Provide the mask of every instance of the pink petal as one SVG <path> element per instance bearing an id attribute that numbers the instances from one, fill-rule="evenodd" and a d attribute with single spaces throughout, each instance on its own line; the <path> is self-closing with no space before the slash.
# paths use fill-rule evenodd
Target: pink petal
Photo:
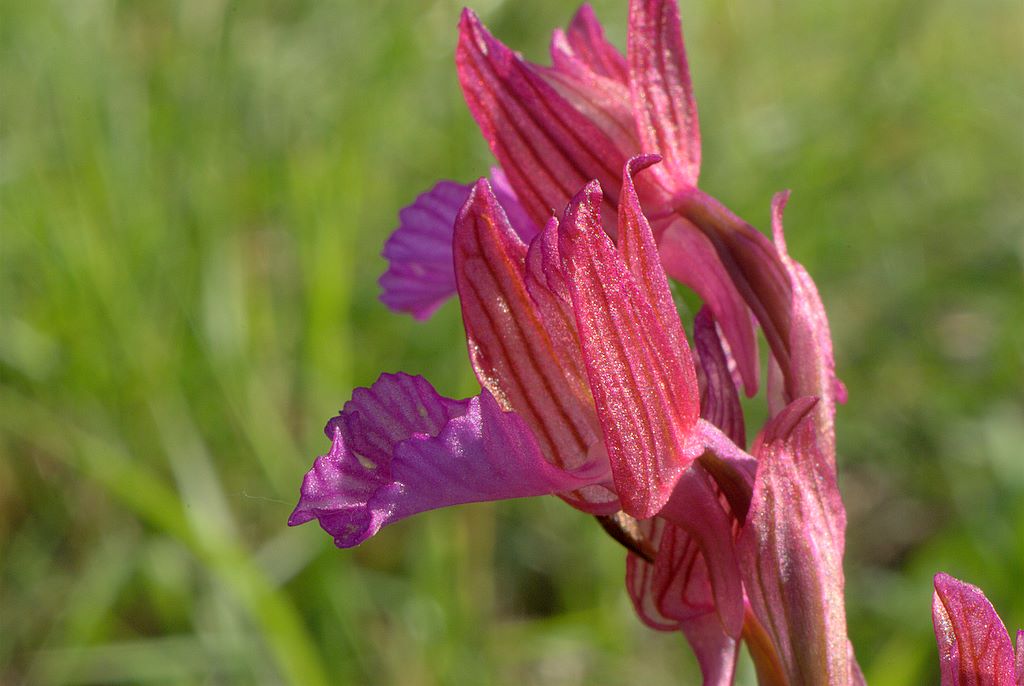
<path id="1" fill-rule="evenodd" d="M 736 664 L 739 652 L 739 640 L 726 634 L 716 615 L 708 613 L 681 622 L 681 629 L 694 652 L 701 670 L 703 679 L 702 686 L 733 686 Z"/>
<path id="2" fill-rule="evenodd" d="M 559 208 L 587 181 L 595 177 L 617 190 L 618 174 L 625 157 L 602 130 L 573 107 L 527 63 L 492 36 L 471 11 L 465 10 L 462 15 L 456 58 L 460 81 L 469 108 L 526 211 L 538 226 L 543 225 L 554 209 Z M 609 212 L 616 198 L 610 197 Z"/>
<path id="3" fill-rule="evenodd" d="M 844 581 L 842 564 L 845 516 L 831 466 L 821 452 L 811 414 L 815 400 L 801 397 L 769 422 L 755 446 L 758 468 L 750 510 L 738 542 L 745 587 L 753 613 L 765 629 L 791 683 L 849 684 L 853 674 L 848 646 L 843 590 Z"/>
<path id="4" fill-rule="evenodd" d="M 658 551 L 665 529 L 675 527 L 659 517 L 637 522 L 644 539 L 654 547 L 654 561 L 648 561 L 632 552 L 627 553 L 626 584 L 627 590 L 636 612 L 641 621 L 650 628 L 660 631 L 674 631 L 680 629 L 680 623 L 678 618 L 666 616 L 661 610 L 662 605 L 664 576 L 655 576 Z M 688 552 L 695 564 L 700 552 L 694 543 Z M 694 575 L 700 574 L 702 578 L 706 578 L 706 570 L 701 559 L 701 568 L 690 573 Z M 673 557 L 680 557 L 684 555 L 679 548 Z"/>
<path id="5" fill-rule="evenodd" d="M 596 182 L 590 184 L 572 201 L 559 231 L 559 251 L 567 279 L 589 381 L 595 400 L 616 487 L 626 513 L 639 519 L 649 518 L 666 503 L 678 477 L 703 450 L 693 433 L 698 413 L 698 388 L 688 349 L 672 343 L 686 339 L 665 330 L 666 315 L 656 309 L 602 229 L 600 221 L 601 192 Z"/>
<path id="6" fill-rule="evenodd" d="M 788 274 L 775 248 L 766 237 L 715 199 L 698 189 L 693 189 L 676 197 L 674 204 L 675 213 L 697 227 L 710 241 L 734 288 L 744 300 L 761 326 L 771 350 L 783 369 L 789 369 L 789 352 L 791 305 L 791 290 Z M 732 345 L 725 319 L 715 311 L 727 334 L 727 341 Z M 739 358 L 742 351 L 733 349 Z"/>
<path id="7" fill-rule="evenodd" d="M 836 376 L 830 331 L 826 314 L 815 284 L 805 269 L 788 255 L 783 231 L 782 214 L 789 195 L 787 191 L 775 195 L 772 204 L 772 223 L 775 246 L 788 273 L 792 289 L 791 324 L 789 339 L 789 368 L 781 370 L 785 380 L 785 401 L 789 402 L 800 396 L 816 396 L 820 400 L 814 411 L 822 448 L 833 462 L 835 453 L 834 418 L 836 400 L 845 400 L 845 390 Z"/>
<path id="8" fill-rule="evenodd" d="M 510 224 L 522 241 L 528 243 L 539 233 L 540 229 L 531 219 L 519 201 L 504 171 L 499 167 L 491 167 L 489 179 L 495 196 L 501 206 L 505 211 Z"/>
<path id="9" fill-rule="evenodd" d="M 701 147 L 696 103 L 693 95 L 681 30 L 676 0 L 632 0 L 630 4 L 627 53 L 634 114 L 643 152 L 661 154 L 666 162 L 656 173 L 665 178 L 669 186 L 678 190 L 696 186 L 700 169 Z"/>
<path id="10" fill-rule="evenodd" d="M 757 461 L 738 446 L 716 426 L 702 418 L 697 424 L 697 432 L 706 451 L 700 458 L 700 464 L 713 478 L 729 504 L 731 513 L 741 525 L 745 521 L 750 505 L 757 466 Z"/>
<path id="11" fill-rule="evenodd" d="M 633 176 L 661 160 L 657 155 L 636 156 L 628 160 L 623 170 L 618 216 L 617 248 L 643 295 L 653 305 L 654 313 L 659 319 L 662 329 L 669 338 L 669 345 L 679 348 L 686 368 L 694 367 L 691 354 L 658 252 L 652 229 L 643 211 L 633 181 Z"/>
<path id="12" fill-rule="evenodd" d="M 758 361 L 757 344 L 749 310 L 746 301 L 737 288 L 709 238 L 686 219 L 680 217 L 671 222 L 660 238 L 660 254 L 665 270 L 671 277 L 692 288 L 712 311 L 734 356 L 739 373 L 749 398 L 756 394 L 758 386 Z"/>
<path id="13" fill-rule="evenodd" d="M 456 220 L 454 243 L 454 265 L 471 361 L 482 386 L 492 393 L 505 409 L 516 411 L 533 430 L 543 453 L 557 465 L 570 468 L 580 465 L 591 456 L 591 446 L 598 441 L 599 433 L 592 406 L 582 401 L 575 391 L 578 365 L 548 333 L 541 314 L 527 289 L 525 278 L 527 248 L 515 233 L 486 181 L 480 180 Z"/>
<path id="14" fill-rule="evenodd" d="M 943 573 L 934 576 L 933 619 L 938 646 L 942 679 L 942 686 L 1014 686 L 1014 653 L 1009 634 L 994 608 L 979 588 Z"/>
<path id="15" fill-rule="evenodd" d="M 640 149 L 640 144 L 635 127 L 628 83 L 595 71 L 594 66 L 587 61 L 587 56 L 579 54 L 574 50 L 571 37 L 556 28 L 551 42 L 552 67 L 535 67 L 538 71 L 558 93 L 582 114 L 602 130 L 623 154 L 630 154 Z"/>
<path id="16" fill-rule="evenodd" d="M 370 389 L 359 389 L 340 415 L 328 424 L 332 440 L 331 452 L 318 458 L 303 482 L 300 501 L 288 521 L 291 526 L 317 519 L 339 547 L 353 547 L 375 534 L 381 527 L 422 511 L 458 504 L 547 494 L 578 489 L 591 482 L 594 475 L 564 472 L 545 461 L 530 430 L 518 415 L 503 412 L 488 392 L 460 402 L 441 397 L 423 378 L 400 375 L 383 375 Z"/>
<path id="17" fill-rule="evenodd" d="M 631 553 L 627 556 L 627 589 L 638 615 L 646 626 L 659 631 L 682 631 L 695 654 L 701 669 L 705 686 L 728 686 L 732 685 L 739 645 L 738 640 L 727 635 L 714 608 L 705 563 L 692 539 L 672 525 L 658 518 L 651 521 L 666 529 L 664 535 L 659 528 L 654 539 L 663 541 L 666 546 L 664 554 L 671 559 L 671 564 L 681 566 L 685 577 L 682 587 L 683 596 L 679 602 L 691 606 L 682 619 L 666 617 L 658 606 L 665 601 L 665 576 L 658 572 L 656 566 Z M 672 542 L 676 536 L 682 537 L 679 541 Z M 673 611 L 666 603 L 666 610 Z M 698 606 L 704 609 L 693 610 Z"/>
<path id="18" fill-rule="evenodd" d="M 384 245 L 383 257 L 389 261 L 389 267 L 379 280 L 382 289 L 381 300 L 392 310 L 409 313 L 421 320 L 429 318 L 437 308 L 455 292 L 451 245 L 453 226 L 456 215 L 469 194 L 470 186 L 442 180 L 430 190 L 417 197 L 413 204 L 403 209 L 399 215 L 399 226 Z"/>
<path id="19" fill-rule="evenodd" d="M 700 404 L 703 417 L 719 428 L 735 443 L 741 447 L 746 446 L 744 417 L 738 394 L 729 367 L 727 358 L 720 341 L 713 316 L 709 308 L 705 306 L 697 314 L 694 324 L 694 340 L 705 382 Z"/>
<path id="20" fill-rule="evenodd" d="M 459 210 L 469 196 L 470 186 L 442 180 L 399 213 L 400 224 L 385 244 L 382 256 L 390 262 L 388 268 L 379 281 L 382 288 L 381 301 L 394 311 L 407 312 L 421 320 L 426 319 L 456 291 L 451 248 L 454 222 Z M 518 235 L 528 241 L 538 232 L 537 228 L 523 210 L 500 168 L 492 168 L 491 175 L 497 196 Z"/>
<path id="21" fill-rule="evenodd" d="M 596 74 L 616 81 L 624 85 L 628 84 L 629 76 L 626 60 L 619 50 L 606 40 L 602 27 L 597 19 L 592 7 L 585 2 L 579 9 L 570 23 L 568 30 L 565 34 L 569 49 Z"/>
<path id="22" fill-rule="evenodd" d="M 662 605 L 662 614 L 684 619 L 687 607 L 699 606 L 693 597 L 702 597 L 706 601 L 714 600 L 708 608 L 716 611 L 725 634 L 738 639 L 742 629 L 744 612 L 742 583 L 733 540 L 732 520 L 723 509 L 708 474 L 699 466 L 686 471 L 679 480 L 672 496 L 659 515 L 676 526 L 695 542 L 704 561 L 710 595 L 702 592 L 688 599 L 683 593 L 667 593 L 666 600 L 681 602 L 680 606 L 673 608 Z M 686 574 L 680 574 L 680 566 L 665 572 L 680 591 L 687 586 Z M 656 561 L 657 567 L 665 549 L 664 537 Z"/>
<path id="23" fill-rule="evenodd" d="M 543 322 L 543 326 L 553 345 L 554 355 L 561 363 L 567 391 L 583 406 L 589 410 L 588 415 L 591 426 L 598 427 L 597 415 L 593 410 L 593 399 L 586 373 L 568 283 L 566 282 L 558 249 L 558 220 L 551 218 L 543 232 L 532 241 L 527 252 L 525 280 L 526 288 Z"/>
<path id="24" fill-rule="evenodd" d="M 587 415 L 589 424 L 594 427 L 594 442 L 586 456 L 580 455 L 575 459 L 567 458 L 566 466 L 575 467 L 578 459 L 584 459 L 608 465 L 608 458 L 603 446 L 596 438 L 599 434 L 599 424 L 583 361 L 574 312 L 558 249 L 558 221 L 552 217 L 543 232 L 531 242 L 527 253 L 525 283 L 553 346 L 555 356 L 561 363 L 565 384 L 563 392 L 575 399 L 576 406 Z M 612 513 L 620 508 L 618 497 L 613 490 L 601 485 L 595 485 L 575 494 L 561 496 L 571 505 L 585 511 L 597 514 Z"/>
<path id="25" fill-rule="evenodd" d="M 725 629 L 717 607 L 711 574 L 699 541 L 712 539 L 713 535 L 706 535 L 699 539 L 683 529 L 658 517 L 641 523 L 642 530 L 655 545 L 656 555 L 653 565 L 631 553 L 627 558 L 627 588 L 638 614 L 644 623 L 657 630 L 682 630 L 695 653 L 704 676 L 704 684 L 731 685 L 738 649 L 738 629 L 734 617 L 729 620 L 733 625 L 729 631 Z M 726 530 L 716 532 L 726 537 L 718 541 L 710 541 L 713 546 L 728 545 L 731 550 L 732 535 L 726 522 Z M 740 622 L 743 614 L 742 590 L 737 583 L 730 593 L 738 593 Z M 738 581 L 739 572 L 732 557 L 731 575 Z M 696 468 L 686 474 L 697 473 Z"/>

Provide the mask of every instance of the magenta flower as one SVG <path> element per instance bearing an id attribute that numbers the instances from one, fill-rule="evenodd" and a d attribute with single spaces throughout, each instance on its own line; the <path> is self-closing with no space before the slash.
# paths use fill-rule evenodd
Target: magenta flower
<path id="1" fill-rule="evenodd" d="M 466 401 L 443 398 L 423 378 L 384 374 L 370 389 L 360 389 L 325 429 L 332 446 L 306 476 L 290 525 L 317 519 L 340 547 L 356 546 L 388 524 L 418 512 L 461 503 L 552 494 L 599 519 L 608 532 L 627 547 L 627 588 L 642 620 L 655 629 L 683 631 L 697 656 L 707 684 L 732 684 L 738 648 L 746 640 L 763 684 L 863 683 L 846 636 L 842 564 L 846 520 L 836 481 L 834 412 L 846 393 L 835 375 L 827 320 L 812 279 L 786 250 L 782 226 L 783 193 L 772 202 L 774 243 L 697 188 L 701 141 L 676 4 L 672 0 L 632 0 L 625 57 L 609 44 L 588 5 L 581 8 L 567 31 L 554 32 L 551 68 L 530 64 L 493 38 L 469 9 L 463 13 L 456 59 L 465 99 L 500 165 L 470 187 L 443 180 L 401 212 L 399 228 L 385 245 L 384 303 L 423 319 L 454 293 L 458 293 L 470 359 L 483 391 Z M 754 395 L 759 385 L 755 325 L 761 326 L 770 347 L 766 392 L 769 419 L 749 453 L 739 391 Z M 667 275 L 693 288 L 705 303 L 692 324 L 693 350 L 674 304 Z"/>
<path id="2" fill-rule="evenodd" d="M 934 576 L 933 615 L 934 628 L 939 652 L 942 686 L 1024 686 L 1024 630 L 1017 631 L 1015 660 L 1013 644 L 1005 626 L 993 607 L 980 589 L 946 574 L 940 572 Z"/>

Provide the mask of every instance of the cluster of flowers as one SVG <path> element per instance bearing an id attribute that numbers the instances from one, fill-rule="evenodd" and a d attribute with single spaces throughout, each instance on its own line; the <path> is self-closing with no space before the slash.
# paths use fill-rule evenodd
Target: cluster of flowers
<path id="1" fill-rule="evenodd" d="M 811 277 L 787 252 L 781 219 L 788 193 L 773 198 L 771 241 L 698 187 L 701 149 L 696 110 L 675 0 L 631 0 L 626 55 L 608 43 L 590 7 L 583 5 L 566 31 L 554 31 L 551 67 L 532 64 L 494 38 L 469 9 L 461 16 L 456 61 L 465 99 L 500 165 L 472 186 L 442 181 L 401 212 L 401 224 L 383 251 L 391 266 L 381 280 L 385 304 L 423 319 L 457 292 L 480 394 L 464 401 L 441 397 L 423 377 L 384 374 L 371 388 L 359 388 L 325 430 L 333 445 L 306 476 L 291 525 L 317 519 L 339 547 L 356 546 L 392 522 L 426 510 L 462 503 L 553 494 L 597 519 L 627 550 L 627 588 L 641 619 L 654 629 L 683 631 L 698 658 L 707 684 L 732 684 L 738 648 L 745 640 L 762 684 L 863 684 L 847 635 L 842 567 L 846 516 L 837 485 L 834 430 L 835 406 L 846 398 L 835 372 L 825 312 Z M 977 674 L 1011 684 L 1015 664 L 1008 634 L 978 589 L 939 574 L 934 611 L 945 684 L 970 683 Z M 757 395 L 759 384 L 758 326 L 769 346 L 765 391 L 768 419 L 749 448 L 739 394 Z M 667 275 L 693 289 L 705 303 L 692 322 L 692 349 L 671 295 Z"/>

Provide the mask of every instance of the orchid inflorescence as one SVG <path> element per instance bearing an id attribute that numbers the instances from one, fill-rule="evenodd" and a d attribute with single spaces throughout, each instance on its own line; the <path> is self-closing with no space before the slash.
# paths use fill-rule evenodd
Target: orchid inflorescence
<path id="1" fill-rule="evenodd" d="M 422 377 L 385 373 L 369 388 L 360 388 L 324 429 L 332 445 L 306 476 L 290 525 L 317 519 L 339 547 L 357 546 L 390 523 L 426 510 L 463 503 L 552 494 L 594 517 L 627 549 L 627 589 L 642 621 L 655 629 L 685 633 L 708 684 L 732 684 L 739 647 L 745 640 L 761 684 L 863 684 L 847 635 L 843 567 L 846 515 L 837 485 L 834 414 L 846 391 L 835 374 L 827 317 L 811 276 L 787 252 L 782 222 L 788 191 L 772 199 L 772 241 L 697 186 L 702 154 L 697 115 L 675 0 L 631 0 L 625 56 L 607 41 L 590 7 L 584 4 L 566 30 L 553 32 L 550 67 L 532 64 L 494 38 L 470 9 L 462 14 L 456 60 L 464 96 L 499 165 L 471 186 L 443 180 L 400 213 L 400 226 L 384 247 L 383 302 L 423 320 L 455 293 L 460 301 L 470 360 L 483 390 L 464 401 L 444 398 Z M 1023 678 L 1020 637 L 1016 662 L 1006 629 L 978 589 L 940 573 L 935 580 L 934 618 L 944 684 L 1010 684 Z M 769 418 L 749 447 L 739 392 L 753 398 L 761 385 L 757 327 L 769 346 L 764 394 Z M 670 289 L 668 276 L 694 290 L 703 303 L 686 334 Z"/>

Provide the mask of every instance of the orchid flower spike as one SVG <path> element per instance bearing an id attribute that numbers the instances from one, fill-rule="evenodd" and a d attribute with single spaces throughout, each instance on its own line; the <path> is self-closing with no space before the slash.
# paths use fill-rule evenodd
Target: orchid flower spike
<path id="1" fill-rule="evenodd" d="M 846 521 L 836 478 L 834 414 L 846 391 L 835 375 L 828 321 L 811 276 L 788 254 L 782 227 L 783 193 L 772 202 L 772 241 L 698 188 L 701 154 L 698 116 L 675 0 L 630 0 L 626 54 L 609 44 L 590 7 L 584 4 L 566 30 L 553 32 L 550 67 L 532 64 L 497 40 L 470 9 L 461 14 L 456 62 L 462 94 L 499 166 L 471 185 L 442 180 L 404 209 L 383 253 L 390 265 L 380 281 L 385 305 L 424 320 L 452 295 L 458 295 L 469 356 L 482 392 L 465 400 L 445 399 L 422 377 L 385 373 L 369 388 L 359 388 L 324 430 L 332 445 L 306 475 L 290 525 L 317 520 L 340 548 L 359 545 L 390 523 L 426 510 L 464 503 L 551 494 L 592 515 L 627 549 L 627 589 L 642 620 L 655 629 L 681 631 L 695 651 L 707 684 L 732 684 L 739 646 L 747 641 L 762 684 L 862 684 L 846 635 L 842 564 Z M 766 385 L 769 418 L 749 453 L 740 393 L 757 394 L 761 366 L 754 327 L 761 327 L 769 348 Z M 691 288 L 704 301 L 688 337 L 670 291 L 669 276 Z"/>

